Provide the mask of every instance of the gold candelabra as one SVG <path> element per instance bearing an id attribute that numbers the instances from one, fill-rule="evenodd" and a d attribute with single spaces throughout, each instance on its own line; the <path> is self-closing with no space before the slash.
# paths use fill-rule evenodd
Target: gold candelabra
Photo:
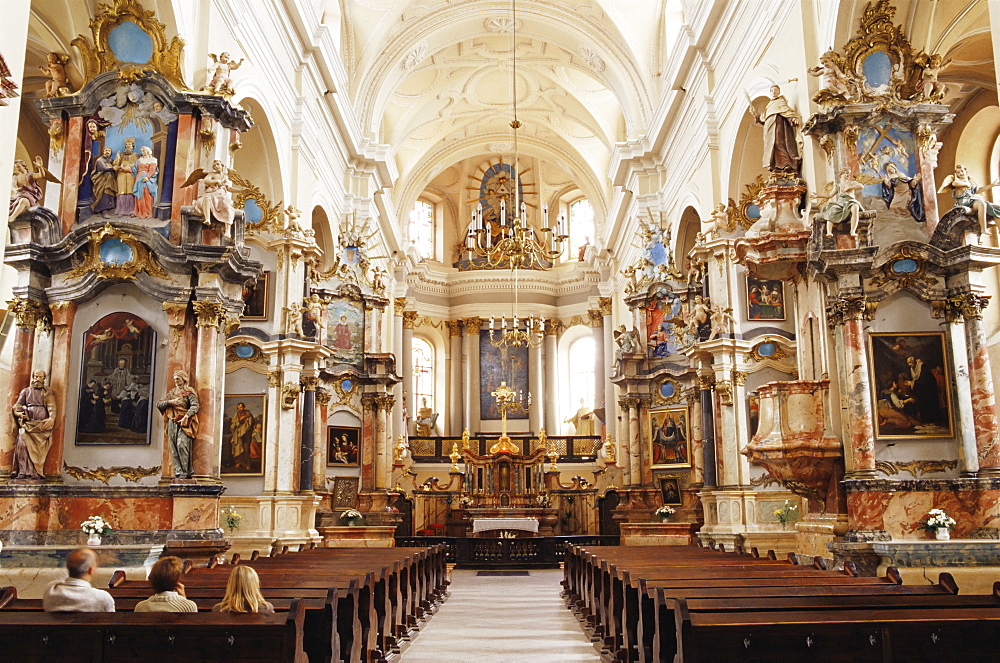
<path id="1" fill-rule="evenodd" d="M 501 413 L 501 435 L 497 443 L 490 448 L 490 454 L 506 453 L 519 454 L 520 450 L 512 441 L 507 432 L 507 415 L 508 411 L 519 412 L 529 412 L 531 404 L 531 396 L 528 392 L 526 400 L 523 391 L 515 390 L 507 386 L 505 381 L 501 381 L 500 386 L 491 393 L 495 398 Z"/>

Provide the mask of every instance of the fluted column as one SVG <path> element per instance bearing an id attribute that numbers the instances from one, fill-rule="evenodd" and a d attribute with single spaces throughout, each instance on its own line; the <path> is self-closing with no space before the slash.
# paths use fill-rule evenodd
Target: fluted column
<path id="1" fill-rule="evenodd" d="M 393 301 L 392 336 L 392 351 L 397 363 L 396 370 L 397 375 L 403 376 L 409 372 L 410 368 L 404 370 L 403 357 L 403 313 L 406 306 L 406 297 L 398 297 Z M 392 414 L 392 432 L 393 438 L 398 435 L 407 433 L 404 418 L 405 414 L 404 407 L 397 407 Z M 404 403 L 403 394 L 405 390 L 401 381 L 392 386 L 392 394 L 398 403 Z"/>
<path id="2" fill-rule="evenodd" d="M 27 299 L 15 299 L 8 302 L 8 312 L 15 316 L 15 326 L 13 348 L 13 358 L 8 386 L 7 406 L 0 421 L 3 428 L 0 440 L 0 476 L 9 477 L 12 468 L 13 452 L 17 434 L 16 420 L 10 414 L 19 397 L 21 390 L 28 386 L 32 369 L 32 360 L 38 325 L 48 325 L 49 308 L 42 303 Z M 35 468 L 40 474 L 43 468 Z"/>
<path id="3" fill-rule="evenodd" d="M 392 464 L 392 451 L 388 428 L 389 415 L 395 403 L 394 399 L 389 395 L 383 395 L 375 398 L 377 408 L 374 462 L 375 489 L 383 489 L 388 488 L 390 484 Z"/>
<path id="4" fill-rule="evenodd" d="M 195 375 L 192 380 L 199 399 L 199 430 L 193 446 L 192 455 L 193 478 L 203 481 L 219 481 L 221 454 L 222 421 L 218 411 L 218 402 L 224 392 L 223 385 L 224 371 L 222 367 L 223 355 L 221 351 L 220 326 L 226 320 L 226 310 L 222 303 L 202 300 L 193 302 L 197 330 Z"/>
<path id="5" fill-rule="evenodd" d="M 557 406 L 558 389 L 557 370 L 557 338 L 561 325 L 560 321 L 553 320 L 545 328 L 544 353 L 545 397 L 548 401 L 547 406 L 544 410 L 544 420 L 546 431 L 551 435 L 557 435 L 562 433 L 558 419 L 559 408 Z"/>
<path id="6" fill-rule="evenodd" d="M 315 439 L 316 392 L 319 380 L 313 375 L 303 375 L 300 380 L 303 389 L 302 396 L 302 412 L 300 434 L 299 485 L 299 492 L 313 492 L 313 479 L 316 450 Z"/>
<path id="7" fill-rule="evenodd" d="M 449 354 L 447 359 L 448 375 L 447 387 L 448 407 L 447 417 L 448 427 L 444 434 L 453 436 L 462 434 L 463 413 L 462 408 L 463 400 L 462 359 L 462 324 L 460 320 L 448 320 L 447 324 L 449 332 Z"/>
<path id="8" fill-rule="evenodd" d="M 400 372 L 402 379 L 403 391 L 406 402 L 407 411 L 405 424 L 408 434 L 413 434 L 413 427 L 412 423 L 415 419 L 415 415 L 421 406 L 414 393 L 413 368 L 413 333 L 418 316 L 416 311 L 404 311 L 402 322 L 402 350 Z"/>
<path id="9" fill-rule="evenodd" d="M 874 435 L 873 412 L 871 400 L 871 383 L 865 347 L 864 330 L 864 321 L 870 320 L 873 316 L 878 303 L 868 301 L 864 296 L 848 295 L 835 300 L 828 308 L 828 319 L 831 324 L 840 327 L 842 354 L 847 373 L 843 392 L 846 397 L 849 429 L 849 453 L 845 453 L 845 459 L 849 463 L 848 474 L 853 477 L 876 476 L 874 449 Z"/>
<path id="10" fill-rule="evenodd" d="M 480 357 L 479 351 L 481 319 L 477 317 L 464 319 L 463 355 L 465 382 L 465 399 L 464 428 L 474 434 L 480 428 L 480 369 L 479 365 Z"/>
<path id="11" fill-rule="evenodd" d="M 52 433 L 52 444 L 44 466 L 44 471 L 38 470 L 49 480 L 61 480 L 61 476 L 67 427 L 69 420 L 66 416 L 69 390 L 69 380 L 71 360 L 72 327 L 77 307 L 76 301 L 63 301 L 54 303 L 50 306 L 53 326 L 51 367 L 49 373 L 49 385 L 56 401 L 56 410 L 59 415 Z"/>

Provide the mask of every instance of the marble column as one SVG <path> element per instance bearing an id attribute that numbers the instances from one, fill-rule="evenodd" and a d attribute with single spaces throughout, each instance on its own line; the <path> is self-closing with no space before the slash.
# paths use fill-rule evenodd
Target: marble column
<path id="1" fill-rule="evenodd" d="M 462 324 L 460 320 L 448 320 L 447 324 L 449 332 L 449 354 L 447 362 L 448 370 L 447 392 L 448 400 L 448 410 L 447 415 L 448 427 L 444 434 L 452 436 L 461 435 L 462 431 L 463 412 L 462 349 Z"/>
<path id="2" fill-rule="evenodd" d="M 705 460 L 703 456 L 704 444 L 703 436 L 702 407 L 700 390 L 696 388 L 685 389 L 684 395 L 689 409 L 690 432 L 689 449 L 689 458 L 692 464 L 693 483 L 705 483 Z"/>
<path id="3" fill-rule="evenodd" d="M 313 441 L 314 449 L 313 476 L 313 491 L 318 492 L 329 492 L 326 480 L 327 444 L 327 433 L 326 424 L 328 416 L 328 408 L 331 397 L 330 391 L 319 386 L 316 391 L 316 422 Z"/>
<path id="4" fill-rule="evenodd" d="M 549 402 L 544 411 L 544 422 L 547 433 L 551 435 L 558 435 L 563 432 L 559 427 L 558 415 L 559 409 L 557 405 L 558 392 L 557 367 L 557 336 L 560 330 L 561 323 L 553 319 L 547 326 L 545 331 L 544 350 L 545 397 Z"/>
<path id="5" fill-rule="evenodd" d="M 966 402 L 971 402 L 971 415 L 975 438 L 976 456 L 978 460 L 978 471 L 981 476 L 1000 476 L 1000 440 L 998 436 L 997 408 L 986 336 L 982 319 L 982 313 L 989 301 L 988 297 L 968 293 L 950 301 L 960 310 L 964 321 L 964 326 L 969 375 L 970 401 L 959 400 L 959 413 L 963 411 Z M 966 423 L 963 418 L 961 424 L 964 430 Z M 959 376 L 958 383 L 963 382 Z"/>
<path id="6" fill-rule="evenodd" d="M 543 373 L 544 369 L 541 343 L 536 346 L 529 346 L 529 391 L 532 401 L 528 414 L 529 420 L 529 431 L 535 434 L 543 427 L 545 405 Z"/>
<path id="7" fill-rule="evenodd" d="M 465 366 L 465 401 L 464 428 L 475 434 L 480 426 L 480 351 L 479 353 L 481 319 L 477 317 L 464 319 L 463 359 Z"/>
<path id="8" fill-rule="evenodd" d="M 372 492 L 375 488 L 375 475 L 374 471 L 375 459 L 375 442 L 377 427 L 377 418 L 378 414 L 377 395 L 364 395 L 362 399 L 362 430 L 360 456 L 361 466 L 361 483 L 360 492 Z"/>
<path id="9" fill-rule="evenodd" d="M 401 376 L 408 372 L 409 368 L 404 370 L 403 357 L 403 314 L 406 304 L 406 297 L 398 297 L 393 301 L 392 334 L 392 352 L 397 363 L 396 374 Z M 404 407 L 394 408 L 392 419 L 393 439 L 397 435 L 407 435 Z M 398 403 L 404 403 L 403 395 L 404 389 L 402 381 L 392 386 L 392 394 Z"/>
<path id="10" fill-rule="evenodd" d="M 68 398 L 70 391 L 69 383 L 72 334 L 73 323 L 78 306 L 76 301 L 61 301 L 51 304 L 53 333 L 52 338 L 52 358 L 49 373 L 49 385 L 54 395 L 56 404 L 57 420 L 52 435 L 52 444 L 42 473 L 50 481 L 61 481 L 61 477 L 67 428 L 70 423 L 66 417 Z"/>
<path id="11" fill-rule="evenodd" d="M 628 469 L 627 484 L 631 486 L 637 486 L 642 484 L 643 480 L 641 463 L 640 430 L 640 420 L 639 413 L 640 399 L 633 396 L 628 396 L 620 399 L 619 403 L 626 413 L 628 425 L 628 443 L 627 447 L 628 459 L 627 465 Z"/>
<path id="12" fill-rule="evenodd" d="M 376 425 L 374 467 L 375 489 L 385 489 L 390 487 L 392 464 L 392 447 L 388 427 L 389 415 L 393 408 L 395 401 L 390 395 L 376 397 L 377 414 Z"/>
<path id="13" fill-rule="evenodd" d="M 701 428 L 703 451 L 704 487 L 716 487 L 718 483 L 718 475 L 716 463 L 717 449 L 713 392 L 712 393 L 713 380 L 708 376 L 699 376 L 699 383 L 698 390 L 700 395 L 701 409 Z"/>
<path id="14" fill-rule="evenodd" d="M 413 369 L 413 331 L 416 325 L 418 314 L 414 311 L 404 311 L 402 322 L 402 345 L 401 364 L 399 372 L 402 377 L 402 387 L 407 410 L 404 423 L 407 435 L 413 434 L 413 427 L 411 422 L 415 421 L 415 416 L 421 406 L 414 392 Z"/>
<path id="15" fill-rule="evenodd" d="M 313 375 L 303 375 L 300 381 L 303 387 L 299 468 L 299 492 L 313 492 L 313 485 L 314 465 L 317 463 L 315 437 L 316 394 L 319 380 Z"/>
<path id="16" fill-rule="evenodd" d="M 169 331 L 168 348 L 166 362 L 166 370 L 168 390 L 173 386 L 172 377 L 177 370 L 183 370 L 188 372 L 191 364 L 190 357 L 190 349 L 193 344 L 192 332 L 193 325 L 188 325 L 188 302 L 167 301 L 162 304 L 165 312 Z M 169 443 L 164 432 L 162 448 L 162 466 L 160 483 L 170 483 L 173 476 L 173 467 Z"/>
<path id="17" fill-rule="evenodd" d="M 65 133 L 62 166 L 63 170 L 59 204 L 60 218 L 64 234 L 69 233 L 76 220 L 77 202 L 79 195 L 79 174 L 81 170 L 81 165 L 83 137 L 83 116 L 78 116 L 70 117 L 64 128 Z"/>
<path id="18" fill-rule="evenodd" d="M 613 338 L 614 327 L 612 317 L 612 299 L 603 297 L 599 299 L 599 310 L 601 314 L 601 323 L 599 337 L 595 334 L 597 353 L 597 365 L 601 369 L 595 372 L 595 382 L 599 395 L 595 393 L 595 408 L 604 408 L 605 433 L 615 436 L 615 418 L 616 388 L 611 380 L 613 376 L 612 364 L 613 360 L 613 349 L 616 345 Z M 599 434 L 603 431 L 595 430 L 595 433 Z"/>
<path id="19" fill-rule="evenodd" d="M 192 455 L 193 478 L 202 481 L 219 482 L 221 458 L 222 419 L 218 410 L 224 392 L 220 328 L 226 318 L 226 311 L 223 303 L 202 300 L 193 302 L 197 331 L 195 373 L 191 381 L 199 398 L 199 430 L 193 446 Z"/>
<path id="20" fill-rule="evenodd" d="M 29 383 L 37 329 L 40 323 L 44 324 L 49 315 L 48 307 L 37 301 L 26 299 L 15 299 L 8 302 L 8 313 L 15 316 L 15 326 L 12 356 L 16 359 L 12 362 L 8 388 L 8 398 L 5 413 L 11 412 L 19 397 L 20 393 Z M 0 417 L 3 426 L 0 442 L 0 476 L 9 477 L 12 467 L 14 447 L 17 435 L 17 428 L 14 416 L 6 416 Z M 41 473 L 41 468 L 36 468 Z"/>
<path id="21" fill-rule="evenodd" d="M 842 325 L 842 339 L 843 347 L 840 352 L 848 371 L 843 392 L 846 397 L 849 429 L 849 448 L 845 456 L 850 456 L 851 469 L 848 474 L 850 478 L 872 477 L 877 476 L 874 452 L 874 425 L 871 395 L 871 383 L 865 346 L 864 322 L 871 319 L 878 303 L 868 301 L 864 296 L 848 295 L 835 300 L 828 309 L 829 323 Z"/>

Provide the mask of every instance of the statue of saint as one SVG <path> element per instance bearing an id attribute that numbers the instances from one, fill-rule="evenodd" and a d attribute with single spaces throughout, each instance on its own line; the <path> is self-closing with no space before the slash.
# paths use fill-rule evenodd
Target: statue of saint
<path id="1" fill-rule="evenodd" d="M 168 392 L 165 399 L 157 402 L 157 409 L 164 415 L 175 477 L 190 479 L 192 474 L 192 459 L 193 443 L 198 431 L 199 424 L 197 416 L 200 406 L 197 394 L 189 385 L 189 376 L 184 370 L 177 370 L 173 377 L 175 387 Z"/>
<path id="2" fill-rule="evenodd" d="M 421 398 L 422 407 L 418 409 L 417 416 L 415 423 L 415 427 L 416 435 L 422 437 L 427 437 L 431 435 L 438 415 L 432 412 L 431 408 L 427 407 L 426 398 Z"/>
<path id="3" fill-rule="evenodd" d="M 20 159 L 15 160 L 14 164 L 11 191 L 11 195 L 8 220 L 12 221 L 31 207 L 37 206 L 41 201 L 43 194 L 42 190 L 38 182 L 43 179 L 49 179 L 48 174 L 41 157 L 35 156 L 34 163 L 36 169 L 33 173 L 26 162 Z"/>
<path id="4" fill-rule="evenodd" d="M 583 399 L 580 399 L 580 407 L 573 416 L 565 420 L 566 423 L 572 423 L 575 430 L 574 434 L 578 436 L 589 436 L 594 434 L 594 414 L 592 410 L 586 406 Z"/>
<path id="5" fill-rule="evenodd" d="M 18 425 L 18 431 L 11 473 L 13 479 L 42 479 L 43 465 L 51 445 L 51 438 L 56 414 L 55 397 L 51 390 L 45 387 L 46 372 L 38 370 L 32 373 L 30 385 L 21 391 L 12 411 Z"/>
<path id="6" fill-rule="evenodd" d="M 801 137 L 798 131 L 802 125 L 802 118 L 788 103 L 777 84 L 770 87 L 771 97 L 765 107 L 763 114 L 759 116 L 751 109 L 758 122 L 764 125 L 764 139 L 763 166 L 772 172 L 789 172 L 798 173 L 801 166 Z"/>

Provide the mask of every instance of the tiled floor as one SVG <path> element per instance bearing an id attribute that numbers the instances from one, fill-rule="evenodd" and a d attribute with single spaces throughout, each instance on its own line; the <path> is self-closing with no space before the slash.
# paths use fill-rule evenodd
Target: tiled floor
<path id="1" fill-rule="evenodd" d="M 450 596 L 442 603 L 439 611 L 426 622 L 400 658 L 404 663 L 441 662 L 457 663 L 586 662 L 599 661 L 600 657 L 559 594 L 562 570 L 531 570 L 527 577 L 484 577 L 471 570 L 454 570 L 451 575 Z"/>

